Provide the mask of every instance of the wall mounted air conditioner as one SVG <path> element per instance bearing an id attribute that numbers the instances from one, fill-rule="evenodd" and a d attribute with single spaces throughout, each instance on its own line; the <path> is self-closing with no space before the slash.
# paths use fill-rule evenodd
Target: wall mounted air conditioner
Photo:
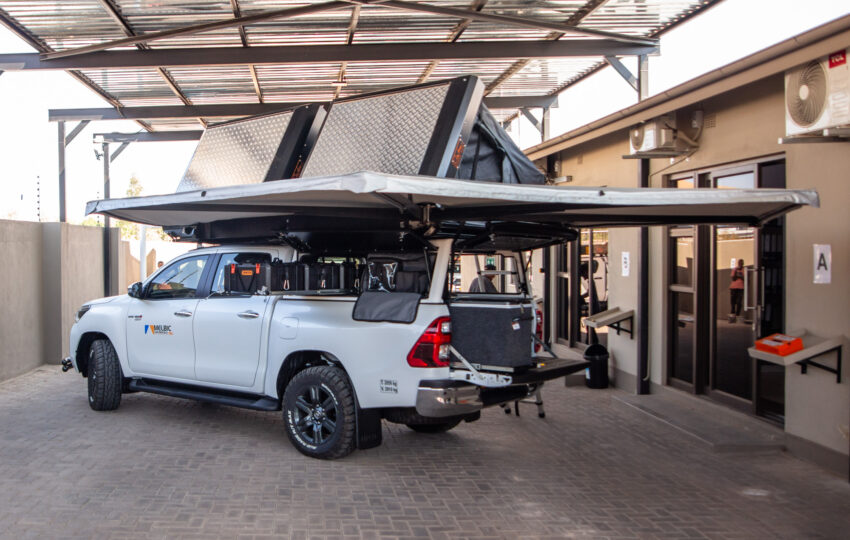
<path id="1" fill-rule="evenodd" d="M 631 158 L 673 157 L 682 155 L 690 150 L 690 146 L 678 136 L 675 113 L 671 113 L 637 125 L 630 130 L 630 154 L 622 157 Z"/>
<path id="2" fill-rule="evenodd" d="M 849 49 L 844 49 L 826 57 L 822 57 L 788 71 L 785 75 L 785 103 L 786 135 L 796 135 L 818 133 L 824 130 L 846 125 L 850 125 L 850 68 L 847 57 Z"/>

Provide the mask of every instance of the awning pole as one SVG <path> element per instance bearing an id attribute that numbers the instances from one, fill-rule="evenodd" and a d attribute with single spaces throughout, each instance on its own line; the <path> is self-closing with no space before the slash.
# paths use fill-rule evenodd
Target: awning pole
<path id="1" fill-rule="evenodd" d="M 638 336 L 637 381 L 636 394 L 650 394 L 649 350 L 649 228 L 643 225 L 640 229 L 640 259 L 638 273 L 639 278 L 638 297 Z M 645 54 L 638 57 L 638 80 L 637 88 L 639 101 L 645 99 L 648 95 L 648 58 Z M 639 187 L 644 188 L 650 187 L 650 160 L 645 158 L 639 160 Z"/>

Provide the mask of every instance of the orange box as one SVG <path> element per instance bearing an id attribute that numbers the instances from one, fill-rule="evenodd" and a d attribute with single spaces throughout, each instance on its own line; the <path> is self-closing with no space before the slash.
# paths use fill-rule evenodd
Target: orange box
<path id="1" fill-rule="evenodd" d="M 789 336 L 777 333 L 755 341 L 755 347 L 757 350 L 781 356 L 787 356 L 803 349 L 803 341 L 798 337 Z"/>

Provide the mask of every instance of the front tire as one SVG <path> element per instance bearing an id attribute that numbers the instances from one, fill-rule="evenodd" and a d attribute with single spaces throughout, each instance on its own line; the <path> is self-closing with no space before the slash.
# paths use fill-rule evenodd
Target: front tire
<path id="1" fill-rule="evenodd" d="M 88 370 L 88 398 L 90 407 L 96 411 L 105 411 L 117 409 L 121 400 L 123 376 L 118 358 L 114 348 L 108 339 L 100 339 L 92 342 L 89 349 Z"/>
<path id="2" fill-rule="evenodd" d="M 283 398 L 283 414 L 287 435 L 297 450 L 307 456 L 322 459 L 336 459 L 346 456 L 354 450 L 356 442 L 356 409 L 353 390 L 347 377 L 341 369 L 333 366 L 318 366 L 305 369 L 297 374 L 286 387 Z"/>

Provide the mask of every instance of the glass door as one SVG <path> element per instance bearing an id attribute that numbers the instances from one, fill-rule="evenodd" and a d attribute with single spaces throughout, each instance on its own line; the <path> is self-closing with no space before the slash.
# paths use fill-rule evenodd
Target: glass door
<path id="1" fill-rule="evenodd" d="M 753 379 L 752 361 L 747 351 L 755 341 L 759 320 L 759 273 L 756 261 L 756 228 L 740 226 L 715 226 L 713 232 L 712 258 L 713 332 L 711 379 L 710 390 L 721 392 L 728 396 L 742 400 L 740 405 L 745 406 L 752 401 Z M 756 185 L 756 175 L 754 166 L 747 166 L 740 170 L 727 170 L 711 175 L 711 187 L 718 189 L 754 189 Z"/>
<path id="2" fill-rule="evenodd" d="M 674 227 L 668 228 L 669 262 L 667 273 L 669 314 L 668 367 L 668 383 L 696 393 L 704 393 L 717 400 L 781 422 L 784 414 L 784 371 L 782 367 L 753 361 L 746 350 L 759 338 L 784 330 L 784 223 L 780 218 L 758 228 L 741 225 Z M 774 159 L 719 170 L 691 173 L 670 179 L 670 186 L 679 188 L 746 189 L 785 187 L 785 161 Z"/>

